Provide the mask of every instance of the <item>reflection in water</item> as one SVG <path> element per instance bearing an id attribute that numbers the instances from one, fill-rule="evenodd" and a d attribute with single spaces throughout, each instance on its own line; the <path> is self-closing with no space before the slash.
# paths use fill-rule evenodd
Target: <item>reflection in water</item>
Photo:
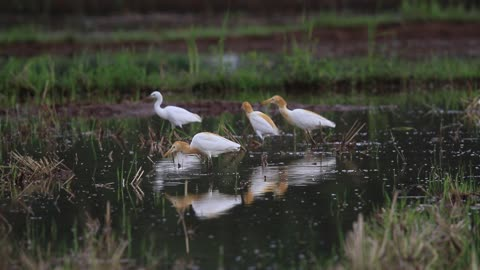
<path id="1" fill-rule="evenodd" d="M 171 185 L 175 186 L 187 179 L 191 179 L 201 174 L 202 169 L 202 165 L 201 161 L 198 157 L 190 155 L 185 155 L 179 152 L 174 158 L 174 164 L 171 159 L 162 159 L 154 164 L 155 175 L 154 189 L 158 191 L 163 190 L 164 186 L 168 186 Z"/>
<path id="2" fill-rule="evenodd" d="M 183 184 L 184 180 L 189 180 L 198 178 L 206 175 L 203 171 L 205 166 L 204 165 L 199 157 L 194 155 L 186 155 L 179 152 L 173 159 L 173 164 L 171 159 L 162 159 L 155 163 L 154 167 L 155 173 L 154 190 L 161 191 L 166 186 L 178 186 L 179 184 Z M 238 174 L 238 167 L 245 155 L 244 150 L 234 154 L 225 154 L 220 158 L 216 160 L 217 166 L 216 164 L 215 173 L 224 173 L 236 175 Z"/>
<path id="3" fill-rule="evenodd" d="M 289 186 L 301 186 L 315 183 L 323 176 L 334 173 L 336 166 L 336 158 L 331 156 L 327 157 L 320 157 L 309 154 L 302 158 L 291 162 L 287 165 L 265 167 L 261 166 L 253 168 L 252 173 L 249 179 L 249 184 L 248 188 L 242 197 L 235 195 L 221 193 L 219 190 L 212 190 L 211 188 L 205 193 L 199 193 L 197 190 L 195 194 L 190 194 L 186 188 L 182 196 L 165 195 L 177 210 L 182 211 L 186 210 L 191 206 L 197 217 L 203 219 L 208 219 L 218 217 L 234 207 L 243 203 L 248 205 L 253 203 L 256 197 L 262 196 L 267 193 L 274 193 L 275 196 L 283 196 L 286 192 Z M 178 167 L 174 167 L 170 161 L 161 161 L 156 164 L 156 190 L 162 190 L 166 186 L 176 186 L 184 184 L 187 185 L 185 180 L 197 178 L 201 176 L 201 164 L 196 157 L 188 156 L 183 156 L 180 161 L 182 166 Z M 230 160 L 230 166 L 225 165 L 229 162 L 224 163 L 223 169 L 229 171 L 235 168 L 238 164 L 240 159 L 234 161 Z"/>
<path id="4" fill-rule="evenodd" d="M 330 175 L 333 179 L 336 167 L 336 157 L 330 156 L 315 156 L 309 153 L 308 153 L 301 159 L 295 160 L 289 163 L 287 167 L 289 185 L 305 185 L 314 183 L 325 176 Z"/>
<path id="5" fill-rule="evenodd" d="M 174 196 L 167 194 L 166 195 L 167 198 L 178 211 L 186 211 L 191 205 L 194 212 L 197 217 L 201 219 L 208 219 L 217 217 L 231 209 L 236 206 L 242 204 L 240 196 L 234 195 L 223 194 L 216 190 L 214 191 L 210 190 L 206 193 L 200 194 L 189 194 L 187 190 L 187 182 L 185 182 L 185 194 L 182 196 Z"/>
<path id="6" fill-rule="evenodd" d="M 241 197 L 234 195 L 223 194 L 218 191 L 209 191 L 208 193 L 195 200 L 192 201 L 192 207 L 197 217 L 204 219 L 207 219 L 217 217 L 222 214 L 234 207 L 241 204 Z"/>
<path id="7" fill-rule="evenodd" d="M 173 167 L 174 167 L 176 171 L 185 171 L 194 170 L 199 168 L 199 165 L 201 168 L 201 160 L 198 156 L 194 155 L 186 155 L 180 152 L 179 152 L 174 155 L 173 160 L 174 162 Z"/>
<path id="8" fill-rule="evenodd" d="M 187 229 L 185 218 L 185 213 L 187 209 L 189 204 L 191 203 L 189 199 L 188 198 L 188 181 L 185 182 L 185 187 L 184 192 L 185 196 L 183 197 L 179 197 L 177 198 L 166 195 L 166 197 L 173 205 L 176 210 L 179 217 L 179 223 L 181 223 L 184 234 L 185 241 L 185 245 L 186 253 L 189 254 L 190 250 L 189 235 Z"/>
<path id="9" fill-rule="evenodd" d="M 287 166 L 273 166 L 267 167 L 259 166 L 253 169 L 250 179 L 250 185 L 247 191 L 244 195 L 244 200 L 245 204 L 252 204 L 255 198 L 263 195 L 267 193 L 274 193 L 275 196 L 283 196 L 286 192 L 289 186 L 297 186 L 310 184 L 314 184 L 318 179 L 324 175 L 331 174 L 335 171 L 336 165 L 336 157 L 317 157 L 310 154 L 304 157 L 304 158 L 292 161 Z"/>
<path id="10" fill-rule="evenodd" d="M 259 166 L 254 168 L 252 174 L 250 178 L 250 185 L 247 191 L 243 196 L 244 202 L 249 205 L 253 203 L 255 198 L 264 194 L 273 192 L 277 196 L 282 196 L 286 191 L 288 187 L 288 174 L 286 171 L 285 167 L 277 167 L 279 166 L 267 167 Z"/>

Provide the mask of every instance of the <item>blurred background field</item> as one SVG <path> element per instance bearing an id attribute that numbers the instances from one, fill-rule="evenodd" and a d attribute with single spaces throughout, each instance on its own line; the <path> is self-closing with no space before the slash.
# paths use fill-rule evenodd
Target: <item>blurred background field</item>
<path id="1" fill-rule="evenodd" d="M 480 238 L 479 214 L 480 142 L 480 5 L 474 0 L 296 0 L 292 1 L 142 0 L 130 1 L 120 0 L 21 0 L 0 2 L 0 259 L 0 269 L 344 269 L 471 269 L 478 269 Z M 211 172 L 198 160 L 180 171 L 164 154 L 174 139 L 189 141 L 195 133 L 204 131 L 214 132 L 240 142 L 247 151 L 215 159 Z M 261 107 L 259 101 L 281 94 L 292 108 L 304 108 L 320 113 L 337 124 L 335 129 L 320 130 L 314 135 L 324 142 L 310 146 L 301 134 L 284 121 L 276 108 Z M 170 124 L 154 114 L 150 92 L 160 90 L 167 105 L 176 104 L 203 116 L 203 122 L 190 125 L 171 136 Z M 240 106 L 244 100 L 271 116 L 283 134 L 268 139 L 260 147 Z"/>
<path id="2" fill-rule="evenodd" d="M 41 97 L 55 103 L 62 103 L 88 99 L 94 92 L 98 101 L 112 101 L 112 93 L 117 93 L 115 101 L 124 99 L 139 100 L 151 87 L 184 93 L 195 93 L 198 98 L 214 93 L 225 99 L 237 91 L 278 91 L 287 92 L 293 87 L 304 93 L 392 93 L 405 90 L 432 90 L 449 87 L 474 89 L 478 87 L 480 44 L 480 12 L 474 1 L 414 1 L 410 0 L 392 1 L 103 1 L 29 1 L 2 2 L 0 21 L 0 73 L 1 103 L 11 105 L 18 100 L 37 100 Z"/>

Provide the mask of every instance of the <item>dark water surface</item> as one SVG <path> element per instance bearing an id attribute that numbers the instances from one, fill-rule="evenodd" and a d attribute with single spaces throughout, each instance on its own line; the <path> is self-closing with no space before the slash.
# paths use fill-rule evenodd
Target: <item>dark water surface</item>
<path id="1" fill-rule="evenodd" d="M 2 198 L 0 210 L 13 226 L 13 236 L 21 241 L 29 237 L 43 245 L 50 241 L 62 242 L 66 251 L 74 246 L 72 239 L 84 230 L 87 215 L 103 220 L 107 202 L 111 203 L 114 232 L 131 242 L 126 253 L 142 262 L 148 253 L 159 259 L 164 268 L 189 265 L 194 268 L 211 269 L 222 267 L 229 269 L 297 267 L 333 257 L 341 235 L 347 232 L 360 213 L 367 215 L 396 189 L 404 190 L 407 195 L 415 195 L 417 185 L 430 180 L 433 167 L 441 167 L 451 172 L 464 171 L 468 177 L 480 177 L 480 146 L 476 128 L 466 126 L 462 112 L 390 111 L 371 110 L 350 113 L 332 112 L 325 115 L 337 123 L 337 128 L 328 133 L 327 142 L 312 149 L 304 144 L 301 131 L 294 137 L 290 128 L 279 118 L 273 118 L 287 134 L 267 139 L 264 147 L 239 154 L 225 155 L 215 160 L 211 171 L 201 162 L 193 158 L 183 158 L 181 170 L 177 168 L 171 159 L 164 159 L 157 153 L 148 158 L 148 148 L 140 145 L 139 134 L 148 138 L 148 125 L 158 131 L 163 124 L 159 118 L 111 120 L 75 120 L 62 125 L 61 134 L 48 139 L 32 138 L 3 146 L 2 156 L 15 147 L 20 152 L 38 157 L 54 151 L 76 175 L 72 183 L 71 194 L 61 190 L 49 196 L 26 196 L 26 205 L 32 205 L 30 215 L 23 207 Z M 187 128 L 189 135 L 201 131 L 216 131 L 220 122 L 229 123 L 242 135 L 245 120 L 243 116 L 224 115 L 219 118 L 206 118 L 203 124 Z M 356 120 L 366 124 L 350 151 L 335 152 L 341 137 Z M 128 184 L 139 167 L 145 171 L 138 192 Z M 268 166 L 262 167 L 262 152 L 267 154 Z M 100 140 L 95 135 L 100 129 L 103 135 Z"/>

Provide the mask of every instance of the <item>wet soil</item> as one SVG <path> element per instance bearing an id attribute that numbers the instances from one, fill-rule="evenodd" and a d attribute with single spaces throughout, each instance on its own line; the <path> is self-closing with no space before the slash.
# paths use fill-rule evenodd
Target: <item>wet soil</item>
<path id="1" fill-rule="evenodd" d="M 431 55 L 446 55 L 466 57 L 475 57 L 480 56 L 480 23 L 430 22 L 410 22 L 408 23 L 381 25 L 376 28 L 374 49 L 376 53 L 412 58 L 416 58 Z M 284 52 L 290 48 L 293 42 L 311 45 L 319 56 L 354 56 L 367 54 L 369 49 L 368 32 L 368 27 L 347 27 L 337 28 L 323 27 L 313 29 L 311 41 L 305 31 L 296 31 L 260 36 L 232 36 L 225 39 L 225 51 L 236 52 L 258 51 L 271 52 Z M 126 49 L 142 51 L 151 48 L 166 51 L 183 53 L 187 51 L 187 45 L 185 40 L 156 41 L 137 41 L 107 42 L 96 43 L 92 42 L 78 42 L 74 40 L 59 42 L 19 42 L 0 44 L 0 56 L 30 56 L 42 54 L 48 54 L 71 55 L 88 51 L 113 51 Z M 219 38 L 202 38 L 195 41 L 200 52 L 209 52 L 213 46 L 218 46 Z"/>
<path id="2" fill-rule="evenodd" d="M 37 115 L 43 112 L 50 113 L 52 108 L 58 117 L 78 117 L 78 116 L 90 118 L 123 118 L 136 117 L 140 118 L 149 117 L 155 115 L 153 108 L 153 100 L 143 100 L 138 102 L 124 102 L 116 104 L 75 104 L 57 105 L 53 107 L 43 106 L 27 106 L 21 109 L 0 109 L 0 115 L 7 115 L 11 117 L 16 117 L 28 116 L 33 114 Z M 203 116 L 218 116 L 223 113 L 227 112 L 235 114 L 242 113 L 241 106 L 241 102 L 229 101 L 200 101 L 198 102 L 189 102 L 165 103 L 163 106 L 173 105 L 185 108 L 192 112 L 197 113 Z M 360 105 L 308 105 L 297 103 L 288 103 L 293 108 L 303 108 L 318 112 L 333 111 L 343 112 L 368 110 L 372 106 Z M 394 105 L 377 106 L 376 108 L 383 109 L 396 109 Z M 252 103 L 254 109 L 259 110 L 262 106 L 258 103 Z"/>

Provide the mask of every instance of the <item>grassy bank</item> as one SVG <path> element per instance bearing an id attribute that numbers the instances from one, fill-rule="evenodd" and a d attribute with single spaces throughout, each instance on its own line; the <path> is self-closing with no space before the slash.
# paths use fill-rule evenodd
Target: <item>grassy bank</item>
<path id="1" fill-rule="evenodd" d="M 338 269 L 478 269 L 479 256 L 478 251 L 480 243 L 479 231 L 478 200 L 479 188 L 474 179 L 453 178 L 445 174 L 441 179 L 432 179 L 431 183 L 422 188 L 424 194 L 416 199 L 406 196 L 395 194 L 393 200 L 389 202 L 373 216 L 366 219 L 360 216 L 345 240 L 342 258 L 333 268 Z"/>
<path id="2" fill-rule="evenodd" d="M 0 104 L 8 107 L 24 101 L 42 104 L 62 103 L 91 100 L 95 97 L 96 102 L 117 102 L 124 99 L 138 100 L 155 88 L 182 93 L 193 93 L 199 98 L 213 95 L 218 98 L 227 98 L 238 95 L 238 93 L 283 92 L 295 91 L 295 94 L 308 93 L 343 93 L 347 94 L 363 92 L 368 94 L 389 93 L 406 90 L 413 91 L 421 89 L 436 91 L 443 89 L 460 89 L 477 90 L 480 79 L 480 59 L 439 58 L 435 57 L 414 61 L 373 56 L 344 59 L 318 59 L 309 51 L 297 48 L 290 53 L 279 55 L 252 53 L 241 55 L 224 55 L 221 51 L 206 55 L 198 55 L 193 42 L 188 55 L 178 55 L 155 52 L 139 53 L 130 52 L 86 54 L 70 57 L 40 56 L 27 59 L 14 57 L 0 61 Z"/>

